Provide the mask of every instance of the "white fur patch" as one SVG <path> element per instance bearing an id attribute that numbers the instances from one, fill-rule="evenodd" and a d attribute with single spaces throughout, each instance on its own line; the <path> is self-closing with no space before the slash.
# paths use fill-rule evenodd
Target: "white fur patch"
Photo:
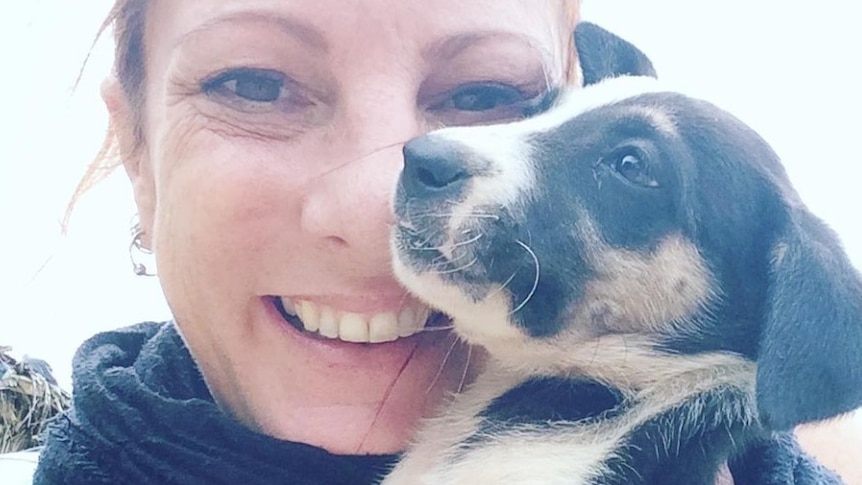
<path id="1" fill-rule="evenodd" d="M 450 128 L 437 131 L 427 135 L 429 139 L 447 143 L 459 148 L 463 147 L 463 154 L 468 158 L 464 161 L 468 166 L 479 168 L 480 172 L 470 181 L 475 188 L 463 205 L 470 208 L 485 204 L 505 205 L 510 203 L 523 192 L 530 190 L 535 183 L 534 168 L 531 161 L 532 150 L 523 137 L 513 136 L 509 133 L 496 131 L 493 127 L 506 125 L 495 125 L 486 127 Z"/>
<path id="2" fill-rule="evenodd" d="M 628 109 L 632 114 L 641 116 L 649 120 L 651 125 L 656 129 L 668 136 L 674 137 L 678 135 L 677 125 L 672 116 L 666 110 L 659 106 L 635 106 Z"/>
<path id="3" fill-rule="evenodd" d="M 514 137 L 491 130 L 472 128 L 467 138 L 458 137 L 463 133 L 457 129 L 440 131 L 427 135 L 431 139 L 441 139 L 440 143 L 450 144 L 460 148 L 466 157 L 463 161 L 473 172 L 465 199 L 449 208 L 448 237 L 440 249 L 441 253 L 450 257 L 453 248 L 464 239 L 463 234 L 473 226 L 472 222 L 483 216 L 483 207 L 517 206 L 517 201 L 527 198 L 534 189 L 536 181 L 532 159 L 532 149 L 525 141 L 523 137 Z"/>
<path id="4" fill-rule="evenodd" d="M 429 272 L 417 273 L 398 258 L 393 261 L 393 270 L 397 278 L 405 284 L 413 293 L 427 304 L 452 316 L 456 314 L 459 322 L 457 329 L 458 335 L 469 343 L 477 344 L 487 347 L 501 346 L 505 348 L 509 346 L 518 346 L 528 341 L 529 337 L 516 326 L 509 324 L 509 313 L 511 308 L 507 294 L 502 291 L 493 292 L 481 301 L 476 301 L 467 295 L 457 286 L 447 282 L 439 275 Z M 439 308 L 439 302 L 445 302 L 445 308 Z"/>

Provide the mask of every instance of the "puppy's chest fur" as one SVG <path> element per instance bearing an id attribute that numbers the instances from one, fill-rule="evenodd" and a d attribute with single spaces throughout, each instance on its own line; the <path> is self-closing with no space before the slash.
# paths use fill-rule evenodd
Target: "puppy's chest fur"
<path id="1" fill-rule="evenodd" d="M 454 400 L 443 416 L 434 419 L 417 438 L 417 444 L 384 483 L 388 484 L 409 483 L 434 484 L 645 484 L 713 484 L 717 467 L 756 433 L 755 363 L 737 355 L 719 352 L 685 356 L 659 352 L 642 336 L 613 335 L 586 342 L 573 350 L 561 365 L 544 368 L 520 368 L 493 359 L 475 383 Z"/>

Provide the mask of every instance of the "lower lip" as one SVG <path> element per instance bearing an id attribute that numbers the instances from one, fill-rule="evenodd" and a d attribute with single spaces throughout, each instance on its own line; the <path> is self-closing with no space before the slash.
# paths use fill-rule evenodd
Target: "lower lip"
<path id="1" fill-rule="evenodd" d="M 263 302 L 267 318 L 275 322 L 285 335 L 293 339 L 299 339 L 303 340 L 303 346 L 313 351 L 329 355 L 331 360 L 347 363 L 352 363 L 358 359 L 366 359 L 372 356 L 382 357 L 387 355 L 409 353 L 418 345 L 435 336 L 422 333 L 390 342 L 382 343 L 358 343 L 348 342 L 336 339 L 328 339 L 315 334 L 297 329 L 289 322 L 284 319 L 276 307 L 275 297 L 263 297 Z M 447 332 L 432 332 L 445 334 Z"/>

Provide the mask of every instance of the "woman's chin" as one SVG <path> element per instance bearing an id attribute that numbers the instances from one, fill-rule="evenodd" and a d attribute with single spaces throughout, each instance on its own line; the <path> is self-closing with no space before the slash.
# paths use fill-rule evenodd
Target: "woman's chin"
<path id="1" fill-rule="evenodd" d="M 284 440 L 303 443 L 322 448 L 331 453 L 344 455 L 393 454 L 403 451 L 413 435 L 421 417 L 413 412 L 408 412 L 393 410 L 393 406 L 385 405 L 381 408 L 380 403 L 331 405 L 316 406 L 310 403 L 303 407 L 297 407 L 287 416 L 288 420 L 276 420 L 258 423 L 260 432 Z"/>

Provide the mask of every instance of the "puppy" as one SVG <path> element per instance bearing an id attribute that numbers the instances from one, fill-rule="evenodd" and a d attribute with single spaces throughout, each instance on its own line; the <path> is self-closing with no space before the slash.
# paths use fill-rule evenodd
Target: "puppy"
<path id="1" fill-rule="evenodd" d="M 614 75 L 627 70 L 614 64 L 600 68 L 592 86 L 558 96 L 544 113 L 507 125 L 443 129 L 410 142 L 404 148 L 405 166 L 397 187 L 392 245 L 396 275 L 411 291 L 452 318 L 455 332 L 468 343 L 486 348 L 490 361 L 474 383 L 427 425 L 384 484 L 712 484 L 721 465 L 750 446 L 801 423 L 825 419 L 862 406 L 862 283 L 832 231 L 804 207 L 773 150 L 750 127 L 712 104 L 663 89 L 654 77 Z"/>

